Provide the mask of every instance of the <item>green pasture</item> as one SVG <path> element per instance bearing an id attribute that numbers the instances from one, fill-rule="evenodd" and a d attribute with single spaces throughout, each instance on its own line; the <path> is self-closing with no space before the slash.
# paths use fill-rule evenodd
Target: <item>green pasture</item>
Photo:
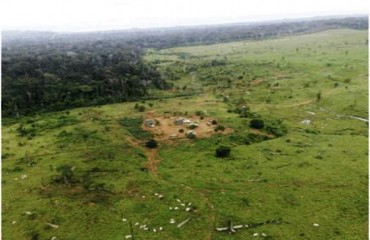
<path id="1" fill-rule="evenodd" d="M 257 41 L 248 41 L 147 51 L 146 61 L 154 61 L 173 85 L 172 90 L 155 91 L 144 101 L 82 108 L 13 119 L 3 119 L 2 132 L 2 240 L 40 239 L 61 239 L 66 240 L 85 239 L 120 240 L 131 234 L 131 223 L 135 239 L 308 239 L 359 239 L 368 239 L 368 123 L 355 117 L 368 119 L 368 31 L 340 29 L 304 35 Z M 216 134 L 209 138 L 160 142 L 155 158 L 159 161 L 156 172 L 149 172 L 147 167 L 150 151 L 144 146 L 149 136 L 140 129 L 140 120 L 149 112 L 165 116 L 194 116 L 197 110 L 218 120 L 219 124 L 234 129 L 229 135 Z M 233 235 L 215 231 L 216 227 L 225 227 L 230 219 L 236 225 L 270 222 L 257 227 L 241 229 Z M 266 127 L 258 131 L 271 137 L 261 140 L 251 139 L 250 121 L 254 118 L 263 119 Z M 231 147 L 230 157 L 215 158 L 215 149 L 219 146 Z M 287 130 L 280 135 L 268 129 L 269 125 L 276 130 Z M 145 105 L 145 111 L 137 111 L 135 104 Z M 247 115 L 242 116 L 240 112 L 243 106 L 249 109 Z M 179 228 L 178 223 L 191 219 Z"/>

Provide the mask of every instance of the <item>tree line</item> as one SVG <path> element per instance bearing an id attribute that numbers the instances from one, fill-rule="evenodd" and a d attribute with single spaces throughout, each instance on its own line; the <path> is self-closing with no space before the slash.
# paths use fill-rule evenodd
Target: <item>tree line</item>
<path id="1" fill-rule="evenodd" d="M 148 88 L 152 87 L 162 89 L 166 86 L 155 66 L 149 63 L 145 63 L 142 58 L 143 50 L 139 47 L 109 40 L 87 44 L 77 43 L 71 45 L 67 43 L 26 45 L 15 48 L 10 44 L 3 46 L 2 59 L 2 113 L 4 117 L 18 116 L 43 111 L 52 111 L 84 106 L 97 105 L 109 103 L 120 102 L 137 99 L 147 94 Z"/>
<path id="2" fill-rule="evenodd" d="M 145 62 L 142 57 L 146 48 L 163 48 L 224 42 L 250 39 L 255 40 L 278 37 L 287 35 L 308 33 L 337 28 L 368 29 L 368 17 L 339 18 L 298 21 L 280 21 L 249 24 L 243 23 L 205 26 L 153 29 L 80 33 L 26 32 L 4 32 L 2 42 L 2 116 L 11 117 L 43 111 L 52 111 L 70 108 L 126 101 L 139 99 L 147 94 L 149 88 L 163 89 L 170 86 L 165 82 L 166 73 L 161 74 L 153 63 Z"/>

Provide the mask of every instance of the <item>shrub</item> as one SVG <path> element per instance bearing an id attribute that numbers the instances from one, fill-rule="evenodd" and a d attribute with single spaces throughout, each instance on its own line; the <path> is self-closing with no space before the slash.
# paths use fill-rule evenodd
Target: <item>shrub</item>
<path id="1" fill-rule="evenodd" d="M 216 127 L 214 130 L 217 132 L 218 131 L 224 131 L 225 129 L 225 127 L 221 125 L 219 125 L 217 126 Z"/>
<path id="2" fill-rule="evenodd" d="M 268 136 L 264 135 L 257 134 L 251 133 L 247 135 L 244 140 L 244 143 L 248 145 L 255 143 L 256 143 L 268 140 L 271 139 Z"/>
<path id="3" fill-rule="evenodd" d="M 140 112 L 144 112 L 145 110 L 145 106 L 143 105 L 141 105 L 137 103 L 134 105 L 134 109 L 138 110 Z"/>
<path id="4" fill-rule="evenodd" d="M 313 129 L 305 129 L 305 132 L 311 134 L 315 134 L 315 135 L 320 133 L 320 131 Z"/>
<path id="5" fill-rule="evenodd" d="M 346 83 L 350 83 L 351 82 L 351 78 L 347 78 L 343 81 Z"/>
<path id="6" fill-rule="evenodd" d="M 144 112 L 145 110 L 145 106 L 141 105 L 138 107 L 138 111 L 140 112 Z"/>
<path id="7" fill-rule="evenodd" d="M 187 128 L 192 129 L 194 129 L 198 127 L 198 125 L 194 123 L 192 123 L 188 125 Z"/>
<path id="8" fill-rule="evenodd" d="M 198 111 L 195 112 L 195 115 L 200 117 L 203 116 L 204 117 L 205 116 L 205 112 L 203 111 L 198 110 Z"/>
<path id="9" fill-rule="evenodd" d="M 22 124 L 20 124 L 20 126 L 16 129 L 19 135 L 19 136 L 26 137 L 24 136 L 32 137 L 36 136 L 36 130 L 37 132 L 36 128 L 31 126 L 32 127 L 26 127 Z"/>
<path id="10" fill-rule="evenodd" d="M 149 140 L 145 143 L 145 146 L 148 148 L 156 148 L 158 145 L 157 141 L 153 139 L 151 139 Z"/>
<path id="11" fill-rule="evenodd" d="M 243 106 L 243 107 L 235 109 L 234 112 L 238 114 L 239 114 L 240 119 L 241 118 L 259 118 L 260 116 L 256 113 L 251 111 L 249 107 L 247 106 Z"/>
<path id="12" fill-rule="evenodd" d="M 231 151 L 230 147 L 224 146 L 220 146 L 216 149 L 216 153 L 215 156 L 219 158 L 224 158 L 229 156 Z"/>
<path id="13" fill-rule="evenodd" d="M 211 124 L 216 125 L 219 123 L 215 120 L 213 120 L 212 119 Z"/>
<path id="14" fill-rule="evenodd" d="M 316 99 L 318 103 L 321 99 L 323 97 L 321 96 L 321 92 L 318 92 L 316 95 Z"/>
<path id="15" fill-rule="evenodd" d="M 250 121 L 250 125 L 248 125 L 252 128 L 259 129 L 263 129 L 265 125 L 263 120 L 261 119 L 253 119 Z"/>
<path id="16" fill-rule="evenodd" d="M 69 185 L 71 183 L 75 183 L 79 181 L 76 179 L 73 171 L 73 167 L 69 165 L 60 165 L 56 170 L 59 174 L 60 175 L 52 176 L 52 183 L 56 183 Z"/>
<path id="17" fill-rule="evenodd" d="M 186 135 L 189 139 L 195 139 L 196 137 L 196 133 L 193 131 L 188 131 Z"/>
<path id="18" fill-rule="evenodd" d="M 285 124 L 280 120 L 273 120 L 275 121 L 270 121 L 267 123 L 265 128 L 267 132 L 272 134 L 276 136 L 276 137 L 280 137 L 286 135 L 287 131 L 287 128 Z"/>

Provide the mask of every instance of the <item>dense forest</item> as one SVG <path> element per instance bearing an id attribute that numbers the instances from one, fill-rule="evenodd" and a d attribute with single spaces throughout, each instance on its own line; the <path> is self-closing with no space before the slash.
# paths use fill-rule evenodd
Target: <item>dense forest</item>
<path id="1" fill-rule="evenodd" d="M 153 64 L 145 62 L 142 58 L 145 48 L 165 48 L 177 46 L 204 44 L 243 40 L 254 40 L 279 37 L 287 35 L 308 33 L 337 28 L 368 29 L 368 17 L 352 17 L 298 21 L 282 21 L 248 24 L 244 23 L 223 25 L 137 30 L 96 32 L 84 33 L 23 32 L 4 32 L 2 42 L 2 111 L 3 117 L 14 117 L 42 111 L 53 111 L 77 107 L 135 100 L 147 94 L 149 88 L 163 89 L 170 86 Z"/>
<path id="2" fill-rule="evenodd" d="M 85 44 L 81 43 L 72 45 L 67 44 L 26 46 L 14 49 L 10 48 L 3 49 L 2 65 L 3 69 L 2 98 L 3 116 L 16 116 L 41 111 L 51 111 L 83 106 L 96 105 L 132 100 L 145 95 L 149 86 L 163 89 L 165 85 L 156 69 L 142 60 L 142 49 L 137 47 L 113 41 L 100 42 Z"/>

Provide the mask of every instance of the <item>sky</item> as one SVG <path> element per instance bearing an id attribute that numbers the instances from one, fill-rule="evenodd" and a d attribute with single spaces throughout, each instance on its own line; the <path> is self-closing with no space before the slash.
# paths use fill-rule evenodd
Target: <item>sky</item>
<path id="1" fill-rule="evenodd" d="M 1 0 L 0 22 L 2 30 L 13 30 L 68 31 L 68 32 L 123 29 L 180 26 L 225 23 L 301 18 L 332 15 L 369 14 L 369 0 L 363 0 L 245 0 Z"/>

